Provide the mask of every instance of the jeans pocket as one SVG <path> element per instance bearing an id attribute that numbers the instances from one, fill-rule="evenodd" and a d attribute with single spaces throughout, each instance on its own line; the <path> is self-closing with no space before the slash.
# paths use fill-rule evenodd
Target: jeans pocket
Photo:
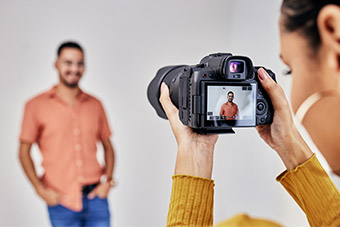
<path id="1" fill-rule="evenodd" d="M 58 203 L 54 205 L 48 205 L 48 209 L 58 208 L 57 207 L 61 205 Z"/>
<path id="2" fill-rule="evenodd" d="M 105 219 L 110 217 L 110 214 L 108 200 L 107 198 L 101 198 L 97 196 L 92 200 L 89 200 L 88 206 L 89 210 L 91 210 L 95 216 L 100 217 Z"/>
<path id="3" fill-rule="evenodd" d="M 55 206 L 48 206 L 48 211 L 51 223 L 53 227 L 57 227 L 74 226 L 80 226 L 79 224 L 79 220 L 80 212 L 76 212 L 67 208 L 62 205 L 59 204 Z"/>
<path id="4" fill-rule="evenodd" d="M 96 195 L 95 199 L 96 198 L 103 200 L 107 200 L 107 197 L 101 197 L 97 195 Z"/>

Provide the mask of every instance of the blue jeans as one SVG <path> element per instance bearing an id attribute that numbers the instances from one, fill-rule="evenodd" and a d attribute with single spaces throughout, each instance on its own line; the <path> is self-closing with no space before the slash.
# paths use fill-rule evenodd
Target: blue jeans
<path id="1" fill-rule="evenodd" d="M 78 227 L 82 226 L 101 227 L 110 227 L 110 215 L 108 203 L 107 199 L 103 199 L 96 197 L 93 199 L 88 199 L 86 194 L 82 196 L 83 207 L 82 211 L 78 212 L 73 211 L 61 205 L 49 206 L 48 209 L 49 214 L 51 223 L 53 227 Z"/>

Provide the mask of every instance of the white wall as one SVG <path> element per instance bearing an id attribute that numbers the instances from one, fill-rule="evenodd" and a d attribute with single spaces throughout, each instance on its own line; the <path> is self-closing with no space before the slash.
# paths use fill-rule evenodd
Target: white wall
<path id="1" fill-rule="evenodd" d="M 290 79 L 281 75 L 284 68 L 279 59 L 278 21 L 280 1 L 266 0 L 209 0 L 178 0 L 166 1 L 156 0 L 134 1 L 122 0 L 116 1 L 66 0 L 54 1 L 32 0 L 27 1 L 11 0 L 0 0 L 0 87 L 1 125 L 0 136 L 2 145 L 0 163 L 1 184 L 0 189 L 0 226 L 45 226 L 49 224 L 45 204 L 36 194 L 21 170 L 17 157 L 18 139 L 23 106 L 27 99 L 40 92 L 47 89 L 57 82 L 57 75 L 53 67 L 56 48 L 64 40 L 71 39 L 79 41 L 86 48 L 87 72 L 81 84 L 84 90 L 97 96 L 103 101 L 114 133 L 113 140 L 117 154 L 116 176 L 120 182 L 110 195 L 114 226 L 165 226 L 176 152 L 176 144 L 167 121 L 158 118 L 148 102 L 146 95 L 147 85 L 161 66 L 176 64 L 194 64 L 207 54 L 215 52 L 230 52 L 251 57 L 255 65 L 264 65 L 276 71 L 279 83 L 288 91 Z M 284 169 L 277 155 L 262 142 L 254 128 L 236 129 L 236 135 L 222 135 L 216 147 L 214 177 L 216 185 L 215 196 L 215 223 L 240 212 L 246 212 L 251 215 L 270 218 L 288 226 L 306 226 L 307 222 L 302 212 L 274 178 Z M 38 157 L 38 151 L 35 146 L 34 153 Z"/>

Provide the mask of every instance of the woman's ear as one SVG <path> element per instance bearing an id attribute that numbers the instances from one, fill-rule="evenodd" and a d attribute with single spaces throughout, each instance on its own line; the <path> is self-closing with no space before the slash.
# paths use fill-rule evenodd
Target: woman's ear
<path id="1" fill-rule="evenodd" d="M 335 63 L 338 71 L 340 72 L 340 6 L 329 4 L 331 5 L 324 6 L 320 11 L 318 16 L 317 23 L 320 35 L 321 41 L 321 46 L 325 48 L 333 57 L 333 64 Z"/>

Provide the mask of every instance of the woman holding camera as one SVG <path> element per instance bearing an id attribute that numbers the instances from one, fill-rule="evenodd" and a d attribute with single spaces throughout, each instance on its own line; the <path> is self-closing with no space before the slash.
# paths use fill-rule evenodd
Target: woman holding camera
<path id="1" fill-rule="evenodd" d="M 293 75 L 291 102 L 294 111 L 309 133 L 311 137 L 328 162 L 334 173 L 340 176 L 340 145 L 338 141 L 340 128 L 340 0 L 284 0 L 282 4 L 280 22 L 281 58 L 290 68 Z M 257 130 L 262 139 L 277 152 L 287 169 L 277 179 L 287 190 L 305 213 L 311 226 L 340 226 L 340 194 L 316 158 L 300 135 L 294 124 L 287 99 L 281 87 L 273 81 L 264 69 L 259 69 L 258 74 L 260 82 L 269 95 L 274 107 L 274 119 L 271 125 L 257 126 Z M 178 150 L 167 226 L 208 226 L 213 224 L 213 190 L 214 184 L 211 179 L 214 148 L 218 135 L 200 135 L 193 132 L 189 127 L 183 126 L 178 117 L 178 111 L 169 98 L 169 91 L 166 85 L 162 83 L 160 101 L 167 115 L 178 144 Z M 241 223 L 245 225 L 278 225 L 264 220 L 256 220 L 241 215 L 221 224 L 236 226 Z"/>

